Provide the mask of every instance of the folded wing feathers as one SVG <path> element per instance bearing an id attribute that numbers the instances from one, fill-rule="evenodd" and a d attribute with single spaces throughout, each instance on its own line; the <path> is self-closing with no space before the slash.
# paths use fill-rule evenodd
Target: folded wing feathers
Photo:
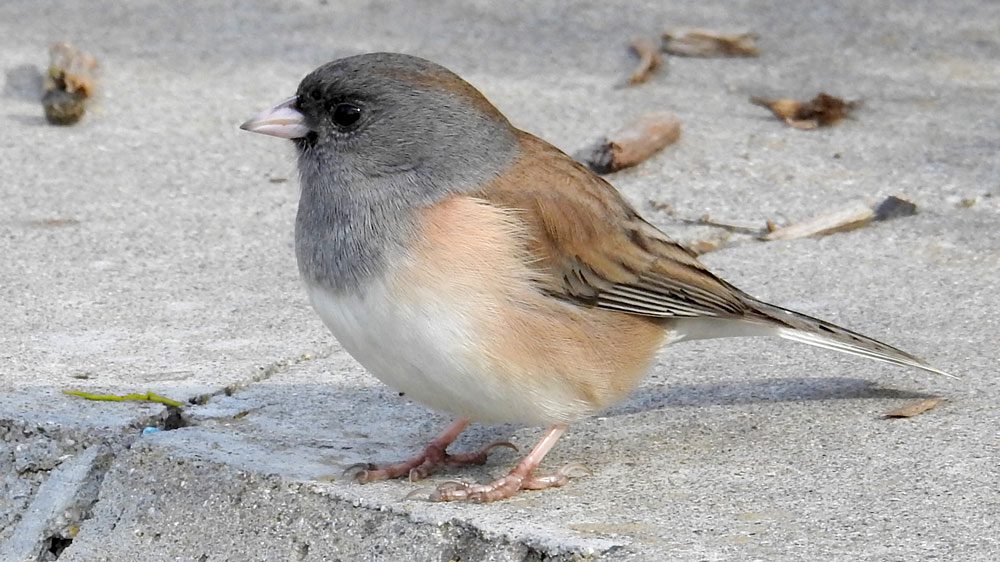
<path id="1" fill-rule="evenodd" d="M 771 334 L 793 341 L 903 366 L 913 367 L 946 376 L 952 376 L 901 350 L 833 324 L 792 311 L 757 301 L 691 264 L 662 258 L 657 269 L 678 267 L 682 269 L 680 277 L 703 274 L 707 283 L 705 289 L 654 271 L 640 274 L 634 283 L 605 284 L 598 289 L 595 302 L 596 306 L 613 310 L 654 317 L 695 318 L 714 318 L 757 323 L 762 321 L 775 327 Z M 767 330 L 748 330 L 744 335 L 763 335 Z"/>
<path id="2" fill-rule="evenodd" d="M 904 352 L 832 324 L 757 301 L 707 271 L 694 254 L 671 240 L 667 235 L 640 217 L 614 188 L 547 143 L 523 132 L 520 140 L 531 148 L 527 153 L 543 155 L 541 160 L 526 160 L 521 167 L 486 187 L 476 195 L 502 208 L 512 209 L 512 216 L 524 225 L 534 266 L 540 270 L 539 285 L 546 293 L 584 305 L 652 317 L 677 319 L 676 331 L 686 339 L 707 337 L 773 335 L 811 345 L 947 375 L 941 371 Z M 537 180 L 539 169 L 550 171 L 557 178 L 543 186 L 530 183 Z"/>
<path id="3" fill-rule="evenodd" d="M 615 285 L 600 293 L 598 297 L 598 306 L 609 304 L 618 307 L 623 305 L 631 307 L 635 313 L 653 316 L 685 316 L 692 317 L 709 315 L 714 317 L 714 314 L 701 308 L 693 306 L 689 303 L 671 296 L 660 293 L 656 293 L 636 287 L 624 285 Z"/>

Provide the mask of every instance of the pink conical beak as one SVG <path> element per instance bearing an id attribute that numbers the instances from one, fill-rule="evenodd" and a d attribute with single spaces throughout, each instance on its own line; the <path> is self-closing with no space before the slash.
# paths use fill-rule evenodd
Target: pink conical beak
<path id="1" fill-rule="evenodd" d="M 272 108 L 261 112 L 242 124 L 239 128 L 249 131 L 289 139 L 304 138 L 311 130 L 305 123 L 304 115 L 293 107 L 298 98 L 293 96 Z"/>

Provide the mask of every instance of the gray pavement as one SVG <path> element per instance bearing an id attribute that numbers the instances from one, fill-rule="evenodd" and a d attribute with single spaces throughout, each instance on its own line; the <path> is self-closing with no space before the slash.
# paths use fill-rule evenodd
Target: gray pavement
<path id="1" fill-rule="evenodd" d="M 1000 384 L 997 373 L 1000 320 L 1000 72 L 999 5 L 992 2 L 709 2 L 439 3 L 422 7 L 370 2 L 48 2 L 9 0 L 0 5 L 0 171 L 0 560 L 11 560 L 642 560 L 994 560 L 1000 557 Z M 448 421 L 379 384 L 338 347 L 309 308 L 298 282 L 291 247 L 297 188 L 290 146 L 235 129 L 251 113 L 290 94 L 304 73 L 332 58 L 370 50 L 398 50 L 438 60 L 472 81 L 518 125 L 571 152 L 648 110 L 674 110 L 685 124 L 681 142 L 641 166 L 610 178 L 652 221 L 683 241 L 715 233 L 683 224 L 650 203 L 667 203 L 683 216 L 756 223 L 799 220 L 859 200 L 873 202 L 893 193 L 916 201 L 920 214 L 821 239 L 763 243 L 744 239 L 703 258 L 714 270 L 757 297 L 832 320 L 913 351 L 963 379 L 952 381 L 773 340 L 698 341 L 665 349 L 645 384 L 625 403 L 574 427 L 545 463 L 584 462 L 594 473 L 565 487 L 490 505 L 442 505 L 402 499 L 414 486 L 403 481 L 359 486 L 340 478 L 342 467 L 363 460 L 391 460 L 410 453 Z M 619 89 L 632 64 L 625 47 L 631 37 L 689 25 L 760 32 L 762 58 L 727 60 L 669 59 L 667 72 L 636 89 Z M 30 67 L 44 68 L 48 43 L 66 39 L 94 53 L 103 64 L 102 93 L 82 123 L 69 129 L 48 126 L 41 115 Z M 746 101 L 749 94 L 810 96 L 821 90 L 865 101 L 856 118 L 821 132 L 792 131 Z M 66 388 L 115 393 L 154 391 L 188 403 L 181 425 L 160 405 L 90 402 L 61 394 Z M 529 447 L 539 428 L 477 427 L 458 444 L 467 448 L 503 436 Z M 926 395 L 948 400 L 919 418 L 886 421 L 884 411 Z M 504 450 L 482 468 L 441 474 L 430 481 L 498 476 L 517 459 Z M 180 428 L 140 437 L 142 427 Z"/>

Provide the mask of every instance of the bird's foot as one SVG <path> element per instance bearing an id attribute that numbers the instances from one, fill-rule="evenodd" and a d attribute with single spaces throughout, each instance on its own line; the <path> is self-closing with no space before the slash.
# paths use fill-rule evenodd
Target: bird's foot
<path id="1" fill-rule="evenodd" d="M 517 452 L 518 448 L 513 444 L 505 441 L 496 441 L 477 451 L 466 453 L 449 454 L 445 447 L 433 442 L 425 448 L 423 452 L 408 460 L 390 464 L 378 465 L 371 463 L 361 463 L 348 467 L 344 472 L 344 476 L 354 479 L 361 483 L 407 477 L 412 483 L 425 478 L 441 466 L 481 465 L 485 463 L 490 452 L 497 447 L 508 447 Z"/>
<path id="2" fill-rule="evenodd" d="M 438 486 L 430 496 L 430 501 L 469 501 L 485 503 L 512 497 L 522 490 L 539 490 L 566 485 L 570 478 L 590 474 L 589 470 L 582 465 L 573 463 L 565 466 L 552 473 L 540 475 L 536 475 L 531 471 L 525 471 L 523 465 L 519 465 L 506 476 L 487 484 L 472 484 L 456 481 L 449 481 Z"/>

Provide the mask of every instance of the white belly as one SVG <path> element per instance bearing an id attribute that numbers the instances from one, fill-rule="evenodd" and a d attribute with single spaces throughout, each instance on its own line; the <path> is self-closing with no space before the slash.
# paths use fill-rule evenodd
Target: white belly
<path id="1" fill-rule="evenodd" d="M 382 382 L 404 393 L 407 397 L 435 409 L 486 422 L 512 422 L 547 424 L 564 415 L 552 410 L 561 400 L 538 400 L 537 392 L 512 385 L 503 373 L 494 372 L 486 366 L 482 356 L 483 344 L 478 341 L 470 325 L 472 320 L 462 303 L 440 298 L 427 298 L 406 302 L 390 297 L 385 283 L 371 283 L 363 294 L 340 294 L 320 287 L 307 285 L 309 296 L 316 311 L 346 351 Z"/>

